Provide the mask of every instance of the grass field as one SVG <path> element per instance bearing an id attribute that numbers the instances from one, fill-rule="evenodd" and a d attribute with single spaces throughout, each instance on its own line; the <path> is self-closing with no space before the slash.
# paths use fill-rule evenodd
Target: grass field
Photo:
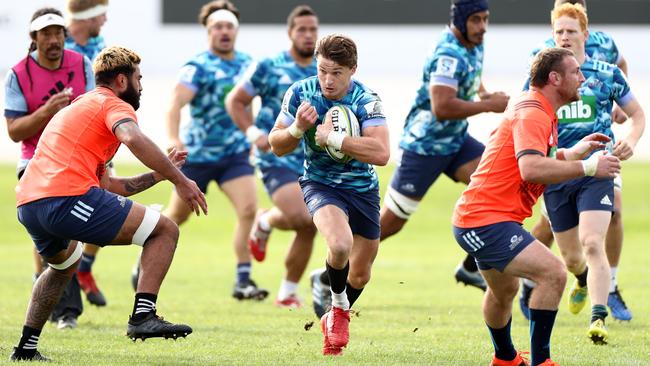
<path id="1" fill-rule="evenodd" d="M 173 321 L 189 323 L 195 333 L 177 341 L 153 339 L 135 344 L 125 337 L 126 323 L 134 301 L 128 275 L 139 251 L 137 247 L 111 247 L 100 252 L 94 268 L 96 278 L 108 300 L 108 307 L 98 308 L 87 305 L 76 330 L 59 331 L 51 324 L 46 324 L 39 346 L 40 351 L 57 363 L 75 365 L 175 364 L 262 365 L 346 364 L 359 365 L 488 365 L 493 350 L 481 316 L 481 291 L 455 284 L 451 273 L 464 255 L 451 236 L 450 217 L 452 208 L 463 187 L 443 177 L 430 192 L 403 232 L 382 244 L 370 283 L 355 306 L 356 313 L 351 322 L 351 341 L 343 357 L 332 359 L 321 356 L 322 335 L 312 312 L 308 278 L 302 279 L 300 291 L 308 306 L 293 311 L 274 308 L 271 298 L 262 303 L 238 302 L 230 297 L 235 267 L 230 241 L 234 214 L 224 197 L 213 185 L 209 193 L 210 216 L 192 219 L 181 228 L 181 238 L 172 267 L 163 285 L 158 302 L 159 313 Z M 631 323 L 618 323 L 609 319 L 610 345 L 594 347 L 587 338 L 588 310 L 575 317 L 568 312 L 563 298 L 552 340 L 553 359 L 563 365 L 650 365 L 650 252 L 647 247 L 650 224 L 650 201 L 644 177 L 650 169 L 649 163 L 627 163 L 624 169 L 625 185 L 624 196 L 626 239 L 619 277 L 620 288 L 635 316 Z M 0 164 L 0 221 L 2 264 L 0 275 L 0 363 L 4 363 L 18 340 L 31 287 L 31 242 L 16 218 L 13 190 L 15 183 L 14 166 Z M 283 259 L 289 234 L 277 232 L 272 237 L 266 262 L 253 266 L 253 278 L 275 295 L 283 272 Z M 518 349 L 528 350 L 528 324 L 516 307 L 513 317 L 513 336 Z M 141 203 L 167 203 L 171 185 L 164 183 L 134 198 Z M 319 238 L 308 270 L 323 266 L 325 246 Z M 380 169 L 382 188 L 388 183 L 392 168 Z M 117 166 L 122 175 L 139 172 L 138 166 Z M 260 188 L 260 204 L 268 207 L 268 200 Z"/>

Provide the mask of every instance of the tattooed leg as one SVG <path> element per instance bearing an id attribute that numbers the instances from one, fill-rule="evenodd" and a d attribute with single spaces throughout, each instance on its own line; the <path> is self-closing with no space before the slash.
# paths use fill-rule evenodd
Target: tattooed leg
<path id="1" fill-rule="evenodd" d="M 33 288 L 25 322 L 25 325 L 37 329 L 42 329 L 49 316 L 61 297 L 65 288 L 73 275 L 74 271 L 60 271 L 48 268 L 40 275 Z"/>

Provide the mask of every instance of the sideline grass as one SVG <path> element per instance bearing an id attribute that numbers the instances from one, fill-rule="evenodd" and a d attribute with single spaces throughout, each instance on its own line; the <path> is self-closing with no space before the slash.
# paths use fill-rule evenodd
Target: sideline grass
<path id="1" fill-rule="evenodd" d="M 71 365 L 178 365 L 326 364 L 375 365 L 487 365 L 493 352 L 481 315 L 481 291 L 455 284 L 451 273 L 464 255 L 451 236 L 450 217 L 452 208 L 463 187 L 442 177 L 427 196 L 403 232 L 382 244 L 373 271 L 373 279 L 355 306 L 358 317 L 352 317 L 350 344 L 343 357 L 332 359 L 320 356 L 322 340 L 317 320 L 312 313 L 308 279 L 302 278 L 300 293 L 308 306 L 292 311 L 274 308 L 271 298 L 262 303 L 238 302 L 230 297 L 235 267 L 231 245 L 234 212 L 215 185 L 209 187 L 210 216 L 192 219 L 181 228 L 181 237 L 174 262 L 161 291 L 158 303 L 159 313 L 172 321 L 189 323 L 195 333 L 177 341 L 153 339 L 135 344 L 124 336 L 133 299 L 128 275 L 139 251 L 137 247 L 111 247 L 100 252 L 94 268 L 95 277 L 108 300 L 108 306 L 100 309 L 86 304 L 77 329 L 60 331 L 51 324 L 46 324 L 39 346 L 40 351 L 58 364 Z M 563 299 L 552 340 L 554 360 L 564 365 L 650 365 L 650 252 L 647 248 L 650 208 L 645 178 L 650 167 L 649 163 L 627 163 L 624 169 L 625 186 L 624 195 L 626 239 L 619 275 L 623 295 L 634 314 L 633 322 L 621 324 L 608 319 L 610 345 L 592 346 L 586 337 L 588 310 L 575 317 L 566 310 L 566 294 Z M 0 211 L 4 219 L 0 222 L 2 263 L 0 274 L 0 364 L 6 363 L 12 348 L 18 340 L 31 287 L 31 242 L 16 218 L 13 190 L 15 182 L 13 165 L 0 165 Z M 275 295 L 283 272 L 283 260 L 289 234 L 274 232 L 266 262 L 253 264 L 253 278 Z M 516 306 L 513 316 L 513 335 L 516 347 L 528 350 L 528 325 Z M 171 185 L 164 183 L 134 198 L 141 203 L 167 203 Z M 308 271 L 323 265 L 325 249 L 322 239 L 318 239 Z M 118 170 L 123 176 L 143 170 L 136 166 L 119 166 Z M 388 184 L 391 168 L 380 169 L 382 188 Z M 259 189 L 260 204 L 268 208 L 266 195 Z M 312 322 L 314 327 L 305 331 L 305 325 Z"/>

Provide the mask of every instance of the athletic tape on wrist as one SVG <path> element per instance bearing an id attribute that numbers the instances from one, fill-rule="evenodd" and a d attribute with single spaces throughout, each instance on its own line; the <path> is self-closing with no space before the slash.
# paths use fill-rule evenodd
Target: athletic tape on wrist
<path id="1" fill-rule="evenodd" d="M 332 131 L 330 131 L 327 137 L 327 145 L 333 147 L 338 150 L 341 150 L 342 144 L 344 139 L 346 135 L 343 134 L 338 132 Z"/>
<path id="2" fill-rule="evenodd" d="M 251 125 L 251 126 L 247 128 L 245 133 L 246 135 L 247 141 L 252 144 L 256 142 L 259 138 L 260 137 L 264 135 L 264 132 L 254 125 Z"/>
<path id="3" fill-rule="evenodd" d="M 297 139 L 301 139 L 305 132 L 299 129 L 297 125 L 297 122 L 293 121 L 295 122 L 293 123 L 289 126 L 288 131 L 291 135 L 292 136 Z"/>
<path id="4" fill-rule="evenodd" d="M 598 158 L 597 154 L 593 154 L 589 159 L 581 161 L 585 177 L 586 176 L 594 176 L 596 172 L 598 163 Z"/>

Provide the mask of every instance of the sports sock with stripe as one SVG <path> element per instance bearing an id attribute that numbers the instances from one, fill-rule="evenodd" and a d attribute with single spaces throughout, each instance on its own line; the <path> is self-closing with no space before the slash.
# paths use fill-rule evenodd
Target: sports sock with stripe
<path id="1" fill-rule="evenodd" d="M 593 323 L 595 321 L 599 319 L 603 320 L 607 317 L 608 313 L 607 309 L 605 305 L 593 305 L 592 308 L 591 322 Z"/>
<path id="2" fill-rule="evenodd" d="M 250 262 L 247 262 L 243 263 L 238 263 L 237 266 L 236 270 L 237 278 L 237 283 L 241 285 L 245 285 L 249 283 L 250 281 L 251 264 Z"/>
<path id="3" fill-rule="evenodd" d="M 156 309 L 156 305 L 157 295 L 148 293 L 136 293 L 135 298 L 131 320 L 135 322 L 139 321 L 145 318 L 150 312 L 154 312 Z"/>
<path id="4" fill-rule="evenodd" d="M 17 348 L 22 355 L 33 355 L 36 351 L 38 342 L 41 332 L 41 330 L 29 327 L 25 325 L 23 326 L 22 335 Z"/>
<path id="5" fill-rule="evenodd" d="M 493 328 L 486 324 L 490 333 L 493 344 L 495 351 L 495 355 L 498 359 L 506 361 L 510 361 L 514 359 L 517 354 L 511 339 L 511 317 L 505 327 L 497 329 Z"/>
<path id="6" fill-rule="evenodd" d="M 531 356 L 531 365 L 538 365 L 550 358 L 550 343 L 551 335 L 557 313 L 557 310 L 548 310 L 534 309 L 530 308 L 530 340 L 531 348 L 530 352 Z"/>

